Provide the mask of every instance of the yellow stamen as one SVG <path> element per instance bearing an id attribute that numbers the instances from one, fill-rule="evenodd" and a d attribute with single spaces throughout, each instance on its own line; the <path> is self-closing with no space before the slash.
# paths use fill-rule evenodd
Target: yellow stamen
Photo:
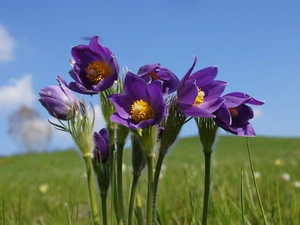
<path id="1" fill-rule="evenodd" d="M 238 116 L 238 112 L 237 108 L 229 108 L 229 111 L 232 118 L 234 118 Z"/>
<path id="2" fill-rule="evenodd" d="M 85 70 L 86 72 L 86 76 L 93 84 L 97 84 L 104 78 L 108 77 L 112 73 L 111 69 L 107 64 L 102 61 L 98 60 L 100 61 L 95 61 L 89 64 Z"/>
<path id="3" fill-rule="evenodd" d="M 198 93 L 194 101 L 194 104 L 192 105 L 197 106 L 200 104 L 204 102 L 204 98 L 205 94 L 202 90 L 201 92 L 201 88 L 198 88 Z"/>
<path id="4" fill-rule="evenodd" d="M 145 101 L 143 100 L 137 100 L 136 102 L 135 100 L 131 107 L 131 115 L 134 121 L 138 123 L 144 120 L 148 120 L 149 119 L 154 118 L 155 113 L 151 106 Z"/>

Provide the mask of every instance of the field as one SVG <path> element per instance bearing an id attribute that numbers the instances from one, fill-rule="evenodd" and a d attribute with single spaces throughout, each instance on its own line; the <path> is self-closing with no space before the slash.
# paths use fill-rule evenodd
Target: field
<path id="1" fill-rule="evenodd" d="M 80 158 L 79 153 L 73 150 L 65 151 L 19 155 L 10 157 L 0 158 L 0 224 L 15 225 L 49 224 L 54 225 L 67 224 L 67 211 L 73 224 L 90 224 L 87 196 L 86 178 L 82 159 Z M 299 171 L 300 161 L 300 138 L 271 138 L 257 137 L 249 139 L 254 167 L 262 201 L 269 224 L 295 225 L 300 223 L 300 184 L 300 175 Z M 241 194 L 244 207 L 245 224 L 263 224 L 250 170 L 245 138 L 230 136 L 220 136 L 213 157 L 212 192 L 210 210 L 210 224 L 241 224 Z M 195 137 L 180 139 L 166 157 L 158 195 L 158 211 L 162 224 L 200 224 L 202 202 L 204 162 L 199 140 Z M 125 198 L 130 186 L 130 151 L 126 149 L 124 163 L 124 174 Z M 141 197 L 145 199 L 145 190 L 140 188 Z M 146 181 L 141 179 L 141 184 L 145 187 Z"/>

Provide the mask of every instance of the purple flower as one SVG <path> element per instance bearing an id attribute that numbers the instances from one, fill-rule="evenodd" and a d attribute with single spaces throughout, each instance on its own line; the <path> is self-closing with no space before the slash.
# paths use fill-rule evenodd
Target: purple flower
<path id="1" fill-rule="evenodd" d="M 224 90 L 227 84 L 226 82 L 214 80 L 217 75 L 218 71 L 217 67 L 208 67 L 200 70 L 190 75 L 196 63 L 197 59 L 195 56 L 194 62 L 192 66 L 188 71 L 179 84 L 178 89 L 178 99 L 179 105 L 184 114 L 188 116 L 209 118 L 213 118 L 214 116 L 212 113 L 216 111 L 220 107 L 224 101 L 220 96 Z"/>
<path id="2" fill-rule="evenodd" d="M 56 77 L 58 78 L 56 78 L 60 85 L 58 86 L 48 86 L 40 90 L 39 94 L 40 96 L 39 102 L 46 108 L 50 115 L 57 118 L 58 119 L 63 120 L 67 120 L 71 118 L 75 115 L 77 109 L 79 108 L 79 104 L 76 96 L 75 93 L 70 90 L 67 86 L 65 81 L 59 76 Z"/>
<path id="3" fill-rule="evenodd" d="M 108 99 L 114 104 L 116 108 L 116 112 L 111 116 L 111 121 L 119 123 L 131 129 L 137 129 L 139 128 L 144 129 L 150 126 L 154 126 L 159 124 L 162 119 L 166 114 L 166 105 L 163 98 L 162 89 L 162 81 L 154 81 L 148 85 L 143 79 L 136 75 L 128 71 L 125 78 L 124 87 L 124 94 L 117 94 L 111 95 Z"/>
<path id="4" fill-rule="evenodd" d="M 215 121 L 217 125 L 221 127 L 225 130 L 233 134 L 240 136 L 256 136 L 255 132 L 249 121 L 251 119 L 254 117 L 253 109 L 245 104 L 259 105 L 263 105 L 264 103 L 263 101 L 259 101 L 248 95 L 240 92 L 233 92 L 222 96 L 225 100 L 224 104 L 214 113 L 216 116 Z"/>
<path id="5" fill-rule="evenodd" d="M 93 139 L 94 137 L 94 149 L 93 151 L 94 157 L 98 159 L 100 163 L 100 158 L 101 160 L 101 162 L 104 163 L 106 162 L 109 156 L 109 138 L 108 131 L 105 127 L 98 132 L 94 132 Z"/>
<path id="6" fill-rule="evenodd" d="M 176 91 L 179 83 L 179 80 L 169 69 L 165 68 L 161 68 L 161 64 L 148 64 L 141 67 L 138 72 L 138 76 L 139 76 L 148 83 L 150 83 L 156 80 L 159 80 L 163 82 L 163 93 L 170 94 Z"/>
<path id="7" fill-rule="evenodd" d="M 69 88 L 76 92 L 84 94 L 95 94 L 105 90 L 109 88 L 113 85 L 114 81 L 118 79 L 119 67 L 112 52 L 107 48 L 99 44 L 98 39 L 98 35 L 91 38 L 89 45 L 79 45 L 72 48 L 71 53 L 74 58 L 71 62 L 72 70 L 69 72 L 71 76 L 75 81 L 69 84 Z"/>

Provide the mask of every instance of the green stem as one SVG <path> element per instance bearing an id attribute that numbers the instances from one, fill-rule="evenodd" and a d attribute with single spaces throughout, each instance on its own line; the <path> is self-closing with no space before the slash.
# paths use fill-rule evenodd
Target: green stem
<path id="1" fill-rule="evenodd" d="M 253 179 L 256 192 L 259 203 L 260 208 L 264 222 L 265 225 L 268 225 L 267 218 L 266 220 L 266 215 L 265 215 L 262 203 L 260 196 L 258 187 L 255 176 L 253 163 L 252 162 L 252 158 L 250 150 L 249 141 L 248 143 L 248 138 L 246 137 L 247 148 L 249 161 L 250 163 L 251 171 Z"/>
<path id="2" fill-rule="evenodd" d="M 147 155 L 148 174 L 148 178 L 147 197 L 147 220 L 146 224 L 149 225 L 153 225 L 153 221 L 155 221 L 155 215 L 153 212 L 153 167 L 153 158 L 152 153 L 151 155 Z"/>
<path id="3" fill-rule="evenodd" d="M 136 196 L 138 181 L 140 176 L 133 176 L 132 181 L 130 196 L 129 204 L 128 219 L 128 225 L 133 225 L 134 223 L 133 219 L 134 217 L 134 208 Z"/>
<path id="4" fill-rule="evenodd" d="M 136 210 L 137 224 L 139 225 L 143 225 L 144 223 L 143 217 L 142 202 L 140 194 L 138 194 L 140 193 L 136 194 Z"/>
<path id="5" fill-rule="evenodd" d="M 113 201 L 114 201 L 113 205 L 115 212 L 115 214 L 117 222 L 118 225 L 123 225 L 123 221 L 122 220 L 119 212 L 118 197 L 117 192 L 117 188 L 114 188 L 114 196 Z M 116 173 L 114 176 L 114 187 L 116 187 Z"/>
<path id="6" fill-rule="evenodd" d="M 119 212 L 124 225 L 128 224 L 127 223 L 126 219 L 124 203 L 123 190 L 122 172 L 122 168 L 123 156 L 124 143 L 117 143 L 117 190 L 118 200 Z"/>
<path id="7" fill-rule="evenodd" d="M 95 189 L 93 177 L 93 172 L 92 167 L 91 156 L 89 155 L 85 155 L 83 156 L 85 163 L 87 176 L 87 180 L 89 196 L 90 203 L 92 215 L 92 220 L 94 225 L 100 225 L 100 222 L 98 216 L 98 211 L 96 201 Z"/>
<path id="8" fill-rule="evenodd" d="M 101 197 L 102 209 L 102 213 L 103 225 L 107 225 L 108 224 L 107 219 L 107 193 L 101 193 Z"/>
<path id="9" fill-rule="evenodd" d="M 159 154 L 156 166 L 154 177 L 153 195 L 153 213 L 156 213 L 156 205 L 157 197 L 158 185 L 160 173 L 163 162 L 165 155 L 166 154 L 162 152 L 164 151 L 159 151 Z M 154 223 L 156 223 L 155 220 Z"/>
<path id="10" fill-rule="evenodd" d="M 107 126 L 107 128 L 109 132 L 110 153 L 110 162 L 111 186 L 111 215 L 110 213 L 111 224 L 114 224 L 114 217 L 113 208 L 114 210 L 117 222 L 117 224 L 121 224 L 120 221 L 121 220 L 120 218 L 118 205 L 116 197 L 117 195 L 115 188 L 116 184 L 116 181 L 115 176 L 116 178 L 115 169 L 115 124 L 113 123 L 109 123 Z"/>
<path id="11" fill-rule="evenodd" d="M 209 204 L 210 196 L 210 192 L 211 174 L 211 151 L 205 151 L 204 149 L 205 164 L 205 168 L 204 187 L 204 191 L 202 215 L 202 225 L 207 225 L 208 223 Z"/>

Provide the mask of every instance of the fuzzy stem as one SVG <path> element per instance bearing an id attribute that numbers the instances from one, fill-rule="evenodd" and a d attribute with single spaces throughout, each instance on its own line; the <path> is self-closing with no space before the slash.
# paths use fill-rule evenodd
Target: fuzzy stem
<path id="1" fill-rule="evenodd" d="M 133 175 L 131 188 L 129 204 L 128 219 L 128 225 L 133 225 L 134 223 L 133 219 L 134 217 L 134 205 L 136 197 L 137 188 L 138 182 L 140 176 L 137 176 Z"/>
<path id="2" fill-rule="evenodd" d="M 102 209 L 102 215 L 103 225 L 107 225 L 108 224 L 107 219 L 107 193 L 101 193 L 101 197 Z"/>
<path id="3" fill-rule="evenodd" d="M 151 155 L 147 155 L 148 174 L 148 179 L 147 196 L 147 220 L 146 224 L 149 225 L 153 225 L 153 221 L 155 221 L 155 215 L 153 211 L 153 158 L 152 153 Z"/>
<path id="4" fill-rule="evenodd" d="M 124 144 L 124 143 L 117 143 L 117 192 L 118 200 L 119 212 L 124 225 L 128 224 L 127 223 L 125 214 L 124 199 L 123 194 L 123 190 L 122 171 L 123 154 Z"/>
<path id="5" fill-rule="evenodd" d="M 252 160 L 251 151 L 250 153 L 250 148 L 247 136 L 246 138 L 247 148 L 249 161 L 250 163 L 251 171 L 253 179 L 256 192 L 259 203 L 260 208 L 264 222 L 265 225 L 268 225 L 267 218 L 266 220 L 266 215 L 265 215 L 262 203 L 259 192 L 258 186 L 256 180 L 254 170 L 255 172 Z"/>
<path id="6" fill-rule="evenodd" d="M 91 208 L 92 216 L 92 220 L 94 225 L 100 225 L 100 222 L 98 216 L 98 211 L 96 201 L 95 189 L 93 177 L 93 173 L 91 160 L 91 156 L 89 155 L 85 155 L 83 156 L 86 168 L 87 178 L 88 189 L 89 195 L 90 204 Z"/>
<path id="7" fill-rule="evenodd" d="M 156 166 L 154 177 L 153 194 L 153 213 L 156 213 L 156 207 L 157 195 L 159 179 L 161 169 L 165 155 L 166 154 L 162 151 L 159 151 L 159 154 Z"/>
<path id="8" fill-rule="evenodd" d="M 202 225 L 207 225 L 208 223 L 209 206 L 210 196 L 210 192 L 211 174 L 211 151 L 205 151 L 204 149 L 205 164 L 205 168 L 204 187 L 204 193 L 202 213 Z"/>
<path id="9" fill-rule="evenodd" d="M 144 223 L 143 218 L 142 203 L 141 197 L 139 193 L 137 194 L 136 195 L 136 210 L 137 224 L 139 225 L 143 225 Z"/>

